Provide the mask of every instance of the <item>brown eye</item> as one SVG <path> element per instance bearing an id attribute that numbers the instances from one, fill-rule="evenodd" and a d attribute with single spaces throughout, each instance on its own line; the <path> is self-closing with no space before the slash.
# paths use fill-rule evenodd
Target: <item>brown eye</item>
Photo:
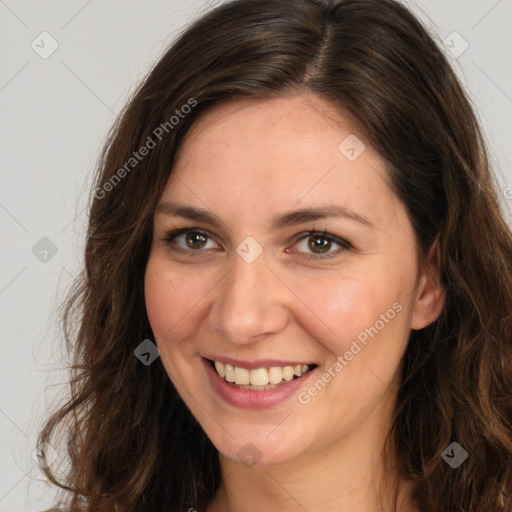
<path id="1" fill-rule="evenodd" d="M 190 232 L 186 234 L 185 241 L 186 245 L 191 249 L 200 249 L 204 247 L 208 241 L 208 237 L 203 234 L 199 232 Z"/>
<path id="2" fill-rule="evenodd" d="M 199 252 L 202 250 L 215 249 L 219 249 L 219 245 L 215 242 L 209 234 L 203 231 L 195 229 L 178 229 L 167 234 L 162 240 L 172 248 L 182 251 L 194 251 Z"/>
<path id="3" fill-rule="evenodd" d="M 308 244 L 312 252 L 318 254 L 322 254 L 330 251 L 332 241 L 322 236 L 315 235 L 308 238 Z"/>
<path id="4" fill-rule="evenodd" d="M 326 232 L 317 232 L 311 231 L 303 233 L 294 245 L 294 247 L 291 252 L 301 253 L 307 257 L 313 258 L 314 257 L 325 258 L 339 255 L 345 251 L 351 249 L 352 245 L 347 241 L 339 237 Z"/>

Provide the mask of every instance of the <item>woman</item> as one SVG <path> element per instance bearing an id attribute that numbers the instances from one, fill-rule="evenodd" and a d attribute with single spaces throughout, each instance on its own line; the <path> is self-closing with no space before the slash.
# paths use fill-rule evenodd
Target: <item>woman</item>
<path id="1" fill-rule="evenodd" d="M 85 273 L 69 304 L 65 321 L 74 361 L 71 400 L 48 421 L 39 441 L 52 444 L 59 428 L 66 425 L 70 470 L 63 479 L 49 478 L 67 491 L 69 511 L 250 511 L 257 510 L 410 511 L 512 511 L 512 276 L 512 235 L 500 211 L 482 137 L 468 101 L 446 59 L 422 26 L 402 5 L 392 0 L 300 1 L 239 0 L 217 8 L 192 25 L 163 56 L 131 100 L 105 146 L 90 212 Z"/>

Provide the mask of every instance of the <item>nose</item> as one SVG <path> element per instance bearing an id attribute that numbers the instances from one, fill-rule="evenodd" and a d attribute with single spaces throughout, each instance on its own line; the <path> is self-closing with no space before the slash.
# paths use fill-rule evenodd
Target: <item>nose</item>
<path id="1" fill-rule="evenodd" d="M 210 313 L 210 324 L 213 330 L 217 331 L 228 341 L 241 345 L 250 344 L 264 336 L 281 332 L 286 327 L 288 320 L 288 313 L 286 305 L 286 288 L 267 265 L 266 260 L 262 254 L 255 262 L 248 263 L 235 254 L 232 268 L 225 278 L 216 286 L 216 293 Z"/>

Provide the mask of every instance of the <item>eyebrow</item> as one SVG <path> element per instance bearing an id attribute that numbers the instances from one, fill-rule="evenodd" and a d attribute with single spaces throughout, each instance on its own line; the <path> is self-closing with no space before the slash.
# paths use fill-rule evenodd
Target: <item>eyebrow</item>
<path id="1" fill-rule="evenodd" d="M 283 228 L 308 222 L 328 218 L 344 218 L 351 221 L 356 222 L 370 228 L 374 227 L 368 218 L 347 208 L 337 205 L 325 205 L 325 206 L 295 210 L 278 215 L 273 220 L 271 226 L 271 230 L 278 230 Z M 177 203 L 164 202 L 156 206 L 155 214 L 162 214 L 170 216 L 177 216 L 196 221 L 207 223 L 214 226 L 226 225 L 216 214 L 204 209 Z"/>

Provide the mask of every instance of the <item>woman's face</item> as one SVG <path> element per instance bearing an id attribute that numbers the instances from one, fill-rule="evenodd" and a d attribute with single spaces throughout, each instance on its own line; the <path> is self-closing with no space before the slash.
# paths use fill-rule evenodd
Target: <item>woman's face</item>
<path id="1" fill-rule="evenodd" d="M 403 204 L 386 186 L 383 160 L 364 141 L 351 122 L 325 101 L 315 96 L 296 96 L 262 101 L 239 100 L 215 107 L 194 124 L 183 143 L 154 217 L 154 237 L 145 277 L 146 307 L 163 365 L 179 393 L 218 450 L 231 459 L 250 464 L 272 464 L 301 459 L 328 450 L 362 432 L 368 433 L 386 423 L 399 381 L 399 365 L 412 329 L 426 325 L 421 303 L 424 290 L 416 254 L 414 233 Z"/>

